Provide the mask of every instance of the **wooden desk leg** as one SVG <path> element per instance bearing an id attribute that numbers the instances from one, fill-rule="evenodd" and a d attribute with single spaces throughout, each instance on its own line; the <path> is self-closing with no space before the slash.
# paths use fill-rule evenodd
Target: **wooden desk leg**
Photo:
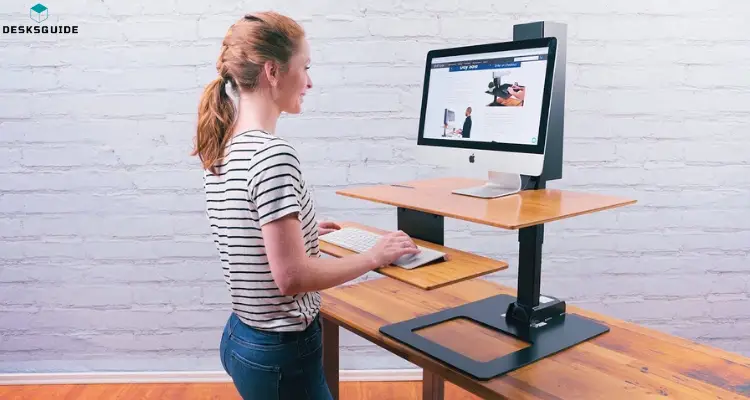
<path id="1" fill-rule="evenodd" d="M 336 323 L 321 316 L 323 335 L 323 358 L 324 372 L 326 380 L 334 400 L 339 400 L 339 328 Z"/>
<path id="2" fill-rule="evenodd" d="M 443 378 L 429 371 L 423 369 L 423 381 L 422 400 L 444 400 L 444 382 Z"/>

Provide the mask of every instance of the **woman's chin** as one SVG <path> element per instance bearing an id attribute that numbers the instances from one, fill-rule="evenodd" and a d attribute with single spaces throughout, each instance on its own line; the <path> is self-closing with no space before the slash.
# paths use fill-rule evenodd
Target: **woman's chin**
<path id="1" fill-rule="evenodd" d="M 285 110 L 286 113 L 291 114 L 297 114 L 301 113 L 302 108 L 300 104 L 293 106 Z"/>
<path id="2" fill-rule="evenodd" d="M 303 107 L 303 100 L 300 96 L 300 98 L 297 103 L 293 106 L 294 113 L 299 113 L 302 111 Z"/>

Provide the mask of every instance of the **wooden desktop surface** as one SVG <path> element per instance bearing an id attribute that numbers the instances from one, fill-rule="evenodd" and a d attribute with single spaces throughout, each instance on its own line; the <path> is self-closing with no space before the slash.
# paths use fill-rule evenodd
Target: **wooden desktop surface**
<path id="1" fill-rule="evenodd" d="M 440 178 L 397 183 L 411 188 L 389 185 L 366 186 L 340 190 L 335 193 L 345 196 L 396 206 L 507 229 L 517 229 L 636 203 L 635 200 L 604 195 L 555 189 L 527 190 L 514 195 L 493 199 L 482 199 L 450 193 L 453 189 L 475 186 L 483 184 L 480 180 L 461 178 Z"/>
<path id="2" fill-rule="evenodd" d="M 514 290 L 483 280 L 471 280 L 428 291 L 388 278 L 380 279 L 322 291 L 322 312 L 324 317 L 401 357 L 483 398 L 494 399 L 620 399 L 662 398 L 689 399 L 750 399 L 750 358 L 698 344 L 673 336 L 569 306 L 568 311 L 608 324 L 610 332 L 515 371 L 488 381 L 476 381 L 378 332 L 381 326 L 500 294 L 515 294 Z M 424 329 L 422 335 L 477 360 L 489 360 L 521 348 L 523 343 L 501 333 L 491 331 L 464 320 L 457 320 Z"/>
<path id="3" fill-rule="evenodd" d="M 436 244 L 412 238 L 417 245 L 438 250 L 447 254 L 448 260 L 431 264 L 409 270 L 396 266 L 388 266 L 377 269 L 376 271 L 386 276 L 408 283 L 425 290 L 429 290 L 506 269 L 508 268 L 508 262 L 496 260 L 470 253 L 442 246 Z M 354 252 L 326 242 L 324 237 L 320 237 L 320 249 L 323 253 L 337 257 L 342 257 L 347 255 L 354 254 Z M 343 227 L 353 227 L 381 234 L 387 231 L 375 228 L 352 222 L 336 222 Z"/>

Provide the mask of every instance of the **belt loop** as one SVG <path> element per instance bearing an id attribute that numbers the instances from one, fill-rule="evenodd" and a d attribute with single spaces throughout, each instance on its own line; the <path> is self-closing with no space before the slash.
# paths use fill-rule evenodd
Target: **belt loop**
<path id="1" fill-rule="evenodd" d="M 315 318 L 314 323 L 316 327 L 316 329 L 321 330 L 322 330 L 322 323 L 320 318 L 320 314 L 317 314 Z"/>
<path id="2" fill-rule="evenodd" d="M 232 335 L 237 325 L 240 321 L 236 313 L 232 312 L 230 316 L 229 331 L 229 335 Z"/>

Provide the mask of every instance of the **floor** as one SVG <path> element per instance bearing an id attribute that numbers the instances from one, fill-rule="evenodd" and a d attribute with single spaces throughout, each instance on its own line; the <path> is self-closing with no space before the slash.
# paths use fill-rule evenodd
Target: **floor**
<path id="1" fill-rule="evenodd" d="M 46 385 L 0 386 L 0 400 L 38 400 L 66 399 L 127 400 L 131 399 L 146 400 L 168 400 L 172 399 L 189 400 L 217 399 L 226 400 L 241 400 L 231 384 L 217 383 L 177 383 L 173 384 L 103 384 L 81 385 Z M 415 400 L 421 399 L 421 382 L 342 382 L 340 386 L 340 400 L 382 400 L 386 399 Z M 480 399 L 449 383 L 445 385 L 445 400 L 473 400 Z"/>

